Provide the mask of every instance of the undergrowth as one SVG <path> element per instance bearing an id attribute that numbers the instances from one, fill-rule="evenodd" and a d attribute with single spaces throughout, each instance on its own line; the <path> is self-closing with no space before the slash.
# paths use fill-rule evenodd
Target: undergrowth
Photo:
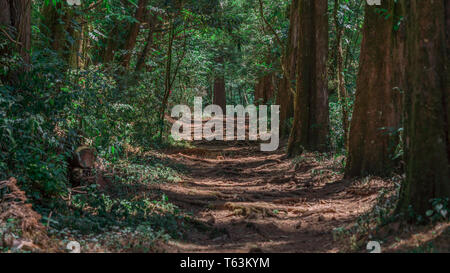
<path id="1" fill-rule="evenodd" d="M 398 176 L 394 176 L 389 181 L 392 186 L 384 188 L 379 191 L 375 204 L 370 211 L 360 216 L 355 223 L 348 226 L 343 226 L 333 230 L 333 238 L 335 242 L 343 246 L 343 252 L 352 252 L 359 251 L 366 252 L 368 242 L 373 241 L 378 242 L 383 247 L 393 246 L 400 241 L 399 236 L 405 233 L 417 234 L 420 226 L 426 229 L 430 230 L 440 223 L 448 223 L 448 213 L 449 209 L 448 204 L 448 199 L 436 199 L 430 200 L 430 210 L 424 215 L 416 214 L 411 208 L 408 215 L 397 213 L 396 206 L 399 198 L 400 186 L 404 177 Z M 413 248 L 408 252 L 434 252 L 435 250 L 432 242 L 427 242 Z M 370 180 L 370 178 L 365 178 L 362 182 Z"/>
<path id="2" fill-rule="evenodd" d="M 159 251 L 154 246 L 160 242 L 164 242 L 171 238 L 179 238 L 183 236 L 183 230 L 185 223 L 185 216 L 175 205 L 171 203 L 167 196 L 152 188 L 151 186 L 160 183 L 172 183 L 180 180 L 180 176 L 184 170 L 181 165 L 174 165 L 152 156 L 134 156 L 130 158 L 118 160 L 114 163 L 107 163 L 107 173 L 110 178 L 110 185 L 105 189 L 101 189 L 95 184 L 77 187 L 60 196 L 60 202 L 50 207 L 45 205 L 35 206 L 36 210 L 44 216 L 42 222 L 49 227 L 49 234 L 60 239 L 63 244 L 72 241 L 80 242 L 83 251 L 132 252 L 138 252 Z"/>

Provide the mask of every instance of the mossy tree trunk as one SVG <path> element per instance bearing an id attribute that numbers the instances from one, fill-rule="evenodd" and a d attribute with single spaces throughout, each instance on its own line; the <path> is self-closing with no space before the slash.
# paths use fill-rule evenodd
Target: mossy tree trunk
<path id="1" fill-rule="evenodd" d="M 277 104 L 280 105 L 280 137 L 286 137 L 289 135 L 289 119 L 293 117 L 294 107 L 293 98 L 294 100 L 294 95 L 291 91 L 291 89 L 295 90 L 296 77 L 299 40 L 300 14 L 300 9 L 299 0 L 293 0 L 290 7 L 290 22 L 289 35 L 285 55 L 283 59 L 285 69 L 287 70 L 288 77 L 284 76 L 280 82 L 277 95 Z"/>
<path id="2" fill-rule="evenodd" d="M 325 0 L 318 0 L 314 1 L 306 0 L 301 0 L 299 4 L 299 40 L 297 64 L 297 81 L 296 92 L 294 100 L 294 120 L 288 147 L 288 156 L 295 156 L 299 154 L 305 149 L 317 151 L 326 151 L 328 147 L 329 123 L 328 93 L 327 72 L 328 42 L 328 2 Z"/>
<path id="3" fill-rule="evenodd" d="M 450 98 L 449 55 L 450 4 L 448 0 L 422 1 L 412 0 L 407 2 L 407 52 L 409 53 L 407 69 L 408 83 L 406 94 L 405 128 L 406 146 L 406 180 L 402 186 L 399 210 L 407 212 L 410 205 L 415 212 L 423 215 L 427 210 L 431 209 L 430 199 L 450 197 L 450 154 L 449 131 L 450 110 L 449 103 Z"/>
<path id="4" fill-rule="evenodd" d="M 54 50 L 66 63 L 71 68 L 80 68 L 83 61 L 83 45 L 86 41 L 83 30 L 89 28 L 89 24 L 85 24 L 81 23 L 83 14 L 75 10 L 80 8 L 76 6 L 70 6 L 64 1 L 56 3 L 49 3 L 44 5 L 41 11 L 42 15 L 40 30 L 48 40 L 47 42 L 50 48 Z"/>
<path id="5" fill-rule="evenodd" d="M 83 24 L 79 24 L 73 10 L 69 10 L 68 13 L 69 14 L 68 18 L 72 18 L 68 23 L 68 28 L 67 30 L 68 34 L 71 38 L 72 42 L 68 46 L 67 58 L 69 67 L 74 69 L 81 68 L 83 51 L 83 27 L 88 27 L 88 23 L 83 26 Z"/>
<path id="6" fill-rule="evenodd" d="M 334 49 L 335 59 L 335 68 L 331 70 L 333 71 L 337 79 L 338 87 L 337 85 L 339 102 L 341 108 L 342 114 L 341 118 L 344 135 L 343 139 L 345 147 L 348 147 L 349 118 L 348 112 L 348 94 L 347 89 L 345 85 L 344 64 L 344 57 L 342 43 L 342 38 L 344 34 L 344 26 L 343 22 L 339 22 L 339 18 L 338 13 L 340 5 L 340 0 L 334 0 L 334 9 L 333 13 L 335 29 L 336 33 L 336 45 Z"/>
<path id="7" fill-rule="evenodd" d="M 394 0 L 382 1 L 382 7 L 366 5 L 363 32 L 363 39 L 361 47 L 360 66 L 357 82 L 357 88 L 349 139 L 348 156 L 345 174 L 347 178 L 369 175 L 377 175 L 384 176 L 389 174 L 394 166 L 393 154 L 398 142 L 402 116 L 402 93 L 404 77 L 403 70 L 405 66 L 404 51 L 404 39 L 402 33 L 400 17 L 403 7 Z"/>
<path id="8" fill-rule="evenodd" d="M 50 1 L 49 3 L 44 5 L 41 11 L 42 15 L 41 27 L 41 31 L 45 36 L 48 40 L 49 47 L 62 56 L 67 46 L 66 31 L 66 24 L 62 22 L 67 22 L 66 10 L 64 8 L 64 3 L 59 2 L 54 4 Z"/>

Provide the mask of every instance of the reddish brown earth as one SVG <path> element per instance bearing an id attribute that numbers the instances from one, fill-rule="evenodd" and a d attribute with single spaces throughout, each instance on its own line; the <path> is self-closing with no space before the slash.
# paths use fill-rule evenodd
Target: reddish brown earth
<path id="1" fill-rule="evenodd" d="M 169 199 L 185 211 L 192 213 L 200 228 L 188 232 L 187 237 L 182 240 L 170 242 L 168 252 L 334 252 L 341 250 L 333 240 L 333 229 L 354 223 L 358 217 L 369 211 L 374 205 L 379 191 L 383 188 L 392 188 L 392 184 L 378 179 L 368 179 L 363 182 L 343 180 L 340 172 L 342 158 L 332 160 L 321 155 L 305 154 L 296 160 L 287 159 L 284 155 L 284 147 L 273 153 L 260 152 L 259 145 L 243 142 L 198 142 L 195 149 L 178 150 L 169 155 L 172 160 L 185 165 L 190 169 L 190 173 L 179 183 L 161 185 L 160 189 L 168 195 Z"/>

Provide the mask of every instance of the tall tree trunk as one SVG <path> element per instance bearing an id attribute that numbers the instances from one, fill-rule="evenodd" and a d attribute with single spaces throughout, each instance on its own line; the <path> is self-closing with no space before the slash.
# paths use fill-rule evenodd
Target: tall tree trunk
<path id="1" fill-rule="evenodd" d="M 52 49 L 62 56 L 66 45 L 65 28 L 65 24 L 62 23 L 62 21 L 67 21 L 63 19 L 65 18 L 63 7 L 64 4 L 60 3 L 53 4 L 51 1 L 48 5 L 44 5 L 43 9 L 41 10 L 42 18 L 41 27 L 41 31 L 49 41 L 48 42 Z"/>
<path id="2" fill-rule="evenodd" d="M 297 67 L 297 63 L 299 47 L 300 7 L 300 0 L 293 0 L 290 9 L 290 25 L 288 42 L 284 58 L 282 60 L 287 71 L 288 77 L 284 76 L 280 83 L 277 96 L 277 104 L 280 105 L 280 136 L 285 137 L 289 135 L 289 124 L 288 120 L 293 117 L 294 107 L 294 94 L 289 90 L 294 89 L 289 87 L 295 86 Z"/>
<path id="3" fill-rule="evenodd" d="M 430 199 L 450 197 L 450 152 L 449 133 L 450 109 L 449 105 L 450 95 L 449 55 L 450 43 L 449 31 L 450 27 L 450 4 L 448 0 L 423 1 L 411 0 L 406 2 L 407 6 L 407 50 L 409 54 L 407 67 L 408 83 L 405 103 L 406 109 L 405 113 L 406 161 L 406 179 L 402 186 L 399 209 L 407 213 L 410 205 L 415 212 L 423 215 L 426 211 L 432 208 Z"/>
<path id="4" fill-rule="evenodd" d="M 157 26 L 159 21 L 158 20 L 155 16 L 151 15 L 150 15 L 148 32 L 146 42 L 143 49 L 138 58 L 135 71 L 140 71 L 144 68 L 148 55 L 149 55 L 154 42 L 154 31 Z"/>
<path id="5" fill-rule="evenodd" d="M 118 39 L 119 29 L 118 25 L 114 25 L 113 27 L 108 34 L 107 38 L 106 39 L 106 45 L 101 55 L 102 55 L 102 62 L 105 63 L 109 63 L 113 61 L 114 59 L 115 51 L 117 50 L 118 46 Z"/>
<path id="6" fill-rule="evenodd" d="M 265 104 L 267 104 L 268 101 L 273 98 L 274 94 L 274 83 L 273 79 L 275 75 L 273 74 L 275 73 L 270 73 L 258 79 L 257 83 L 255 87 L 255 102 Z"/>
<path id="7" fill-rule="evenodd" d="M 79 68 L 80 64 L 80 51 L 83 46 L 83 26 L 79 23 L 79 19 L 74 10 L 75 6 L 70 7 L 64 1 L 54 4 L 51 2 L 47 5 L 45 5 L 41 11 L 42 15 L 41 31 L 49 40 L 48 42 L 50 46 L 67 64 L 70 68 Z"/>
<path id="8" fill-rule="evenodd" d="M 216 59 L 216 64 L 217 66 L 215 74 L 214 83 L 214 90 L 213 88 L 214 95 L 213 100 L 213 104 L 218 105 L 222 107 L 224 114 L 226 110 L 226 94 L 225 81 L 223 68 L 224 64 L 224 58 L 225 57 L 221 56 L 217 58 Z"/>
<path id="9" fill-rule="evenodd" d="M 162 101 L 160 113 L 160 129 L 159 140 L 161 143 L 163 139 L 165 114 L 167 107 L 168 101 L 170 94 L 172 91 L 172 70 L 173 52 L 173 48 L 175 36 L 175 28 L 174 24 L 173 19 L 170 19 L 170 23 L 168 37 L 168 46 L 165 73 L 165 88 Z"/>
<path id="10" fill-rule="evenodd" d="M 147 5 L 148 0 L 139 0 L 138 5 L 135 16 L 136 22 L 131 25 L 125 45 L 124 49 L 126 53 L 124 55 L 122 58 L 122 66 L 126 68 L 128 67 L 131 59 L 132 53 L 135 47 L 141 24 L 142 21 L 144 17 Z"/>
<path id="11" fill-rule="evenodd" d="M 30 63 L 31 37 L 31 0 L 0 0 L 0 36 L 4 37 L 4 39 L 9 40 L 20 54 L 24 62 L 28 64 Z M 2 54 L 9 54 L 11 53 L 10 49 L 6 49 Z"/>
<path id="12" fill-rule="evenodd" d="M 363 39 L 361 47 L 360 64 L 353 117 L 351 123 L 348 155 L 346 169 L 346 177 L 354 177 L 368 175 L 377 175 L 384 176 L 389 174 L 394 166 L 393 153 L 398 143 L 399 136 L 397 132 L 401 127 L 402 107 L 402 91 L 404 83 L 403 71 L 405 64 L 403 47 L 404 43 L 401 31 L 396 30 L 402 13 L 402 6 L 394 0 L 382 1 L 382 7 L 370 6 L 366 4 L 363 34 Z M 385 9 L 385 14 L 378 12 Z"/>
<path id="13" fill-rule="evenodd" d="M 92 29 L 92 25 L 88 24 L 87 24 L 82 27 L 81 40 L 81 45 L 79 49 L 79 55 L 78 53 L 79 62 L 78 60 L 79 68 L 87 68 L 92 60 L 90 57 L 90 49 L 91 43 L 90 45 L 91 40 L 89 38 L 89 33 L 91 33 Z"/>
<path id="14" fill-rule="evenodd" d="M 69 66 L 70 67 L 75 69 L 80 67 L 81 64 L 80 59 L 81 59 L 80 50 L 82 50 L 83 42 L 83 25 L 76 22 L 73 15 L 73 11 L 71 9 L 68 13 L 68 18 L 74 18 L 67 22 L 68 25 L 67 28 L 68 35 L 71 37 L 72 42 L 68 43 L 68 47 L 67 58 Z"/>
<path id="15" fill-rule="evenodd" d="M 22 58 L 24 65 L 17 69 L 9 70 L 8 73 L 0 75 L 0 82 L 7 83 L 10 85 L 14 85 L 21 80 L 20 76 L 23 72 L 28 70 L 28 64 L 30 64 L 31 38 L 31 0 L 0 0 L 0 36 L 2 40 L 9 41 L 10 44 L 0 49 L 0 60 L 2 57 L 11 58 L 13 53 L 18 53 Z"/>
<path id="16" fill-rule="evenodd" d="M 325 0 L 300 0 L 300 6 L 299 49 L 297 63 L 298 69 L 296 94 L 294 100 L 294 122 L 289 141 L 288 150 L 288 156 L 294 156 L 299 154 L 305 149 L 319 151 L 324 151 L 328 149 L 329 122 L 328 99 L 327 67 L 328 47 L 328 2 Z"/>
<path id="17" fill-rule="evenodd" d="M 344 68 L 343 57 L 342 38 L 344 33 L 344 29 L 343 25 L 339 21 L 338 13 L 340 5 L 340 0 L 335 0 L 333 5 L 335 5 L 333 14 L 336 33 L 336 46 L 335 50 L 336 58 L 336 73 L 338 85 L 338 93 L 339 103 L 341 107 L 342 115 L 341 119 L 344 133 L 344 144 L 346 148 L 348 145 L 349 118 L 348 111 L 348 93 L 345 86 Z"/>

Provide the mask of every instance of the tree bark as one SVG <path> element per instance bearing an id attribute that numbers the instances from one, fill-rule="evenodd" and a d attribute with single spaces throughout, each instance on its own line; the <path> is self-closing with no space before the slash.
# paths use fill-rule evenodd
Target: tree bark
<path id="1" fill-rule="evenodd" d="M 57 52 L 62 57 L 64 49 L 66 46 L 65 25 L 60 22 L 68 20 L 64 20 L 65 15 L 63 9 L 63 3 L 58 3 L 54 4 L 50 2 L 48 5 L 44 5 L 41 11 L 42 14 L 41 31 L 49 40 L 48 42 L 53 50 Z"/>
<path id="2" fill-rule="evenodd" d="M 2 0 L 0 4 L 0 26 L 1 30 L 0 35 L 11 42 L 26 64 L 30 64 L 31 36 L 31 0 Z M 10 54 L 11 52 L 8 48 L 1 54 Z"/>
<path id="3" fill-rule="evenodd" d="M 156 16 L 152 15 L 150 15 L 149 22 L 149 27 L 146 42 L 144 47 L 138 58 L 136 66 L 136 71 L 141 71 L 145 66 L 146 61 L 154 44 L 154 40 L 155 30 L 159 25 L 159 21 Z M 148 71 L 150 72 L 149 68 Z"/>
<path id="4" fill-rule="evenodd" d="M 124 49 L 125 51 L 126 52 L 122 58 L 122 66 L 126 68 L 128 67 L 131 59 L 132 53 L 135 47 L 141 24 L 142 21 L 144 17 L 147 5 L 148 0 L 139 0 L 138 5 L 138 7 L 136 11 L 135 18 L 138 21 L 131 25 L 130 29 L 125 45 Z"/>
<path id="5" fill-rule="evenodd" d="M 280 105 L 280 136 L 285 137 L 289 135 L 289 119 L 293 117 L 294 107 L 294 94 L 289 90 L 296 88 L 290 88 L 291 86 L 295 86 L 297 66 L 297 61 L 299 49 L 299 43 L 300 9 L 299 0 L 293 0 L 290 9 L 290 23 L 288 43 L 283 61 L 285 63 L 286 73 L 289 78 L 284 76 L 280 83 L 277 96 L 277 104 Z"/>
<path id="6" fill-rule="evenodd" d="M 296 92 L 294 100 L 294 121 L 288 145 L 288 156 L 295 156 L 303 152 L 303 149 L 318 151 L 324 151 L 328 150 L 329 118 L 327 72 L 328 44 L 328 2 L 325 0 L 318 0 L 314 1 L 306 0 L 300 0 L 299 41 L 299 49 L 297 61 L 297 83 Z"/>
<path id="7" fill-rule="evenodd" d="M 350 132 L 348 156 L 345 174 L 347 178 L 369 175 L 385 176 L 390 174 L 395 164 L 393 153 L 398 143 L 399 136 L 398 131 L 402 126 L 401 120 L 402 114 L 402 91 L 404 87 L 404 69 L 405 65 L 404 50 L 404 40 L 401 29 L 396 30 L 402 10 L 402 6 L 394 0 L 382 1 L 382 7 L 370 6 L 366 4 L 363 34 L 363 39 L 361 47 L 360 66 L 357 82 L 357 88 L 353 115 Z M 379 10 L 385 10 L 386 14 L 380 14 Z"/>
<path id="8" fill-rule="evenodd" d="M 66 63 L 71 68 L 79 68 L 81 65 L 82 54 L 80 54 L 84 44 L 83 27 L 88 27 L 88 25 L 83 25 L 80 23 L 79 16 L 78 17 L 74 10 L 78 7 L 72 6 L 68 6 L 64 1 L 53 4 L 51 2 L 43 7 L 41 11 L 42 15 L 41 31 L 48 40 L 49 45 Z"/>
<path id="9" fill-rule="evenodd" d="M 114 59 L 115 50 L 117 50 L 118 46 L 118 34 L 119 30 L 117 25 L 114 25 L 110 32 L 108 34 L 106 41 L 106 47 L 105 47 L 102 55 L 103 63 L 109 63 L 113 61 Z"/>
<path id="10" fill-rule="evenodd" d="M 76 23 L 74 19 L 70 19 L 70 21 L 66 22 L 67 26 L 67 31 L 72 40 L 72 43 L 68 43 L 68 50 L 67 54 L 66 54 L 69 66 L 74 69 L 80 68 L 81 62 L 81 56 L 82 52 L 81 52 L 83 45 L 83 25 Z M 74 18 L 72 9 L 68 13 L 68 18 Z"/>
<path id="11" fill-rule="evenodd" d="M 273 98 L 274 94 L 274 86 L 273 81 L 274 73 L 271 73 L 259 78 L 255 87 L 255 102 L 258 103 L 267 104 L 268 101 Z"/>
<path id="12" fill-rule="evenodd" d="M 348 93 L 345 84 L 344 69 L 343 56 L 342 39 L 344 32 L 343 25 L 339 21 L 338 12 L 340 4 L 340 0 L 334 0 L 334 21 L 336 33 L 336 49 L 335 47 L 336 70 L 335 68 L 338 85 L 338 93 L 339 103 L 341 107 L 342 115 L 341 119 L 344 133 L 344 144 L 347 149 L 348 145 L 349 120 L 348 109 Z"/>
<path id="13" fill-rule="evenodd" d="M 407 9 L 407 50 L 409 54 L 407 69 L 408 83 L 405 103 L 406 171 L 406 179 L 402 186 L 400 202 L 398 208 L 402 211 L 407 212 L 410 205 L 414 212 L 423 215 L 427 210 L 432 209 L 431 199 L 444 198 L 450 197 L 450 154 L 449 131 L 450 110 L 449 103 L 450 98 L 449 57 L 449 28 L 450 4 L 448 0 L 425 1 L 410 0 L 406 1 Z"/>
<path id="14" fill-rule="evenodd" d="M 226 94 L 225 81 L 223 68 L 224 64 L 224 56 L 220 56 L 216 58 L 216 64 L 217 66 L 214 78 L 214 90 L 213 88 L 214 95 L 213 100 L 213 104 L 218 105 L 221 107 L 224 113 L 226 112 Z"/>

